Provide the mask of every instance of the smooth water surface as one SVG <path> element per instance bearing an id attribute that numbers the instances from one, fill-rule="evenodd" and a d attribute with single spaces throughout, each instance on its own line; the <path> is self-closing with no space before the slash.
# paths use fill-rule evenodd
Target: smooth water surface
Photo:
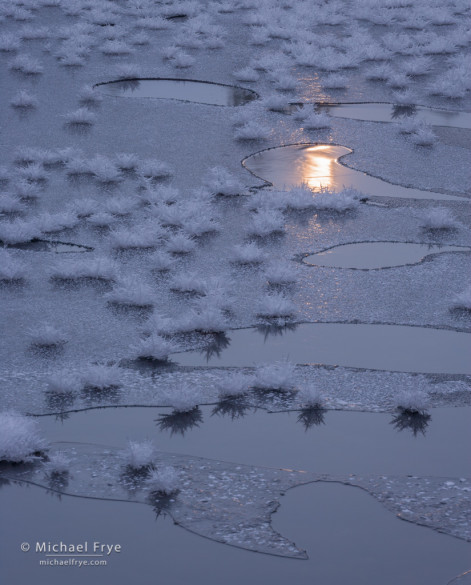
<path id="1" fill-rule="evenodd" d="M 161 424 L 162 416 L 169 413 L 172 409 L 151 407 L 102 408 L 72 413 L 64 420 L 51 416 L 37 417 L 41 433 L 54 443 L 66 440 L 74 442 L 85 442 L 124 448 L 129 440 L 140 441 L 150 439 L 162 451 L 264 467 L 287 468 L 339 475 L 354 473 L 360 475 L 375 474 L 456 477 L 469 476 L 471 472 L 469 449 L 471 442 L 470 407 L 434 409 L 420 431 L 414 434 L 414 429 L 395 424 L 396 414 L 335 411 L 326 411 L 318 422 L 307 427 L 298 411 L 271 413 L 264 410 L 248 408 L 232 417 L 231 413 L 225 413 L 214 406 L 201 406 L 201 420 L 183 433 L 175 432 Z"/>
<path id="2" fill-rule="evenodd" d="M 167 585 L 203 584 L 208 585 L 233 585 L 263 583 L 282 585 L 292 582 L 303 585 L 320 582 L 326 585 L 343 585 L 351 580 L 366 585 L 416 585 L 421 582 L 430 585 L 443 585 L 469 567 L 470 544 L 398 520 L 371 497 L 354 488 L 346 488 L 339 493 L 339 486 L 318 484 L 297 488 L 286 495 L 286 515 L 282 506 L 275 516 L 275 529 L 289 529 L 289 535 L 308 550 L 309 560 L 294 560 L 245 551 L 200 537 L 174 525 L 170 517 L 156 514 L 150 506 L 123 502 L 104 501 L 56 495 L 37 487 L 9 484 L 1 488 L 3 503 L 0 512 L 1 531 L 0 542 L 0 576 L 3 583 L 22 585 L 39 581 L 53 585 L 102 585 L 107 582 L 116 585 L 163 583 Z M 22 542 L 61 542 L 67 543 L 97 542 L 121 545 L 121 552 L 107 557 L 107 566 L 73 567 L 38 566 L 45 554 L 20 551 Z M 361 520 L 354 525 L 340 525 L 340 516 L 349 510 L 348 520 Z M 303 514 L 294 503 L 298 491 Z M 306 493 L 313 500 L 305 511 Z M 314 500 L 323 509 L 322 516 L 318 513 Z"/>
<path id="3" fill-rule="evenodd" d="M 351 583 L 370 583 L 372 575 L 377 575 L 377 584 L 424 584 L 440 583 L 444 585 L 454 576 L 471 566 L 470 559 L 465 556 L 468 543 L 456 548 L 454 543 L 429 530 L 414 525 L 406 532 L 402 523 L 365 492 L 354 488 L 352 493 L 346 493 L 353 488 L 337 484 L 316 483 L 298 487 L 287 492 L 278 511 L 273 517 L 274 528 L 295 542 L 301 548 L 309 548 L 311 561 L 316 567 L 312 574 L 313 583 L 322 583 L 336 585 Z"/>
<path id="4" fill-rule="evenodd" d="M 278 189 L 288 188 L 305 183 L 314 191 L 319 191 L 323 188 L 335 191 L 339 191 L 346 187 L 352 187 L 367 196 L 394 197 L 398 198 L 458 201 L 466 201 L 465 198 L 400 186 L 382 180 L 362 172 L 350 168 L 340 163 L 339 159 L 353 151 L 343 146 L 324 144 L 296 144 L 264 150 L 245 158 L 242 164 L 254 175 L 271 183 Z"/>
<path id="5" fill-rule="evenodd" d="M 285 331 L 283 335 L 264 337 L 255 327 L 229 331 L 230 344 L 217 355 L 207 356 L 206 351 L 192 351 L 173 354 L 172 359 L 182 366 L 249 367 L 261 363 L 287 359 L 297 364 L 322 364 L 391 371 L 454 374 L 471 374 L 471 334 L 455 331 L 412 326 L 326 323 L 304 323 L 296 327 L 294 331 Z"/>
<path id="6" fill-rule="evenodd" d="M 281 508 L 272 516 L 274 528 L 308 551 L 309 560 L 293 560 L 244 551 L 197 536 L 173 524 L 170 518 L 156 515 L 150 506 L 123 502 L 104 501 L 56 495 L 32 486 L 3 485 L 0 524 L 9 528 L 0 532 L 0 575 L 5 583 L 28 583 L 44 570 L 44 580 L 51 585 L 62 585 L 65 577 L 69 585 L 101 585 L 105 583 L 147 585 L 157 576 L 167 584 L 206 583 L 210 585 L 266 582 L 277 585 L 293 582 L 304 585 L 320 582 L 329 585 L 343 585 L 353 579 L 366 585 L 418 585 L 443 585 L 469 567 L 470 544 L 397 519 L 372 497 L 358 488 L 329 483 L 315 483 L 289 490 L 281 500 Z M 322 473 L 365 473 L 454 477 L 469 475 L 468 445 L 470 440 L 469 408 L 435 409 L 427 434 L 415 437 L 408 431 L 398 432 L 391 424 L 391 414 L 327 412 L 324 424 L 306 429 L 297 421 L 297 412 L 270 414 L 264 411 L 251 412 L 239 419 L 212 414 L 213 407 L 202 407 L 203 422 L 183 436 L 158 427 L 159 414 L 169 409 L 145 408 L 100 409 L 72 414 L 63 422 L 52 417 L 39 417 L 40 429 L 52 442 L 65 438 L 124 447 L 128 440 L 152 439 L 160 450 L 249 464 L 312 470 Z M 38 567 L 39 554 L 20 552 L 19 543 L 36 540 L 73 542 L 96 541 L 122 544 L 122 553 L 110 557 L 107 567 Z"/>
<path id="7" fill-rule="evenodd" d="M 238 106 L 243 105 L 257 98 L 257 94 L 253 91 L 239 87 L 209 82 L 175 79 L 129 79 L 98 84 L 94 87 L 99 91 L 108 95 L 123 97 L 168 99 L 172 99 L 210 105 L 227 106 Z"/>
<path id="8" fill-rule="evenodd" d="M 433 254 L 452 252 L 470 252 L 471 248 L 456 246 L 393 242 L 361 242 L 339 245 L 318 253 L 307 256 L 302 261 L 309 265 L 340 268 L 367 269 L 374 269 L 394 267 L 419 263 L 426 257 Z"/>
<path id="9" fill-rule="evenodd" d="M 397 122 L 406 117 L 412 115 L 423 121 L 432 125 L 453 127 L 458 128 L 471 129 L 471 113 L 430 108 L 422 106 L 399 106 L 389 103 L 357 103 L 319 104 L 318 109 L 325 112 L 331 116 L 365 121 L 386 122 Z"/>

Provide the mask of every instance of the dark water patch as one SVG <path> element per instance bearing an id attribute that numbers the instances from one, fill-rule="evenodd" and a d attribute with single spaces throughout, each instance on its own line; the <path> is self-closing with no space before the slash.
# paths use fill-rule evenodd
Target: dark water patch
<path id="1" fill-rule="evenodd" d="M 391 422 L 392 414 L 332 411 L 325 412 L 324 424 L 313 424 L 306 430 L 304 421 L 299 420 L 300 411 L 269 413 L 263 410 L 252 410 L 243 417 L 211 416 L 214 406 L 201 406 L 204 422 L 187 430 L 185 435 L 171 432 L 155 423 L 161 416 L 170 412 L 169 408 L 134 407 L 97 409 L 72 413 L 64 426 L 54 415 L 37 418 L 42 434 L 52 441 L 60 441 L 66 436 L 70 441 L 100 443 L 125 448 L 129 439 L 137 441 L 153 439 L 159 450 L 268 467 L 304 469 L 333 474 L 347 473 L 400 475 L 415 474 L 422 476 L 461 477 L 469 475 L 469 446 L 471 439 L 471 427 L 469 423 L 470 407 L 434 409 L 425 435 L 419 432 L 416 437 L 406 427 L 401 433 Z"/>
<path id="2" fill-rule="evenodd" d="M 60 254 L 71 253 L 81 253 L 93 251 L 92 247 L 72 243 L 57 241 L 40 240 L 36 239 L 29 242 L 9 245 L 8 247 L 13 248 L 30 251 L 43 252 L 52 252 Z"/>
<path id="3" fill-rule="evenodd" d="M 203 81 L 161 78 L 153 79 L 145 79 L 132 79 L 107 82 L 94 85 L 97 90 L 111 96 L 118 97 L 148 98 L 161 99 L 172 99 L 209 105 L 226 106 L 241 106 L 258 98 L 258 94 L 251 90 L 235 86 Z"/>
<path id="4" fill-rule="evenodd" d="M 354 151 L 344 146 L 325 144 L 294 144 L 264 150 L 249 156 L 242 161 L 243 166 L 255 176 L 268 182 L 278 189 L 283 189 L 305 184 L 316 193 L 324 189 L 333 191 L 341 191 L 346 187 L 352 187 L 367 196 L 454 201 L 466 202 L 467 198 L 400 186 L 345 166 L 339 160 Z"/>
<path id="5" fill-rule="evenodd" d="M 456 556 L 455 544 L 452 538 L 444 539 L 439 535 L 418 526 L 404 526 L 377 502 L 373 502 L 366 492 L 339 484 L 331 483 L 316 483 L 298 487 L 288 491 L 272 521 L 275 529 L 290 538 L 301 548 L 306 548 L 316 565 L 316 580 L 320 583 L 348 583 L 354 574 L 354 581 L 358 583 L 374 583 L 375 578 L 384 585 L 402 583 L 410 585 L 421 583 L 443 583 L 460 568 L 468 567 L 464 550 L 470 545 L 463 545 L 461 555 Z M 422 538 L 428 539 L 426 545 Z M 349 489 L 355 493 L 346 493 Z M 436 556 L 440 560 L 431 560 Z"/>
<path id="6" fill-rule="evenodd" d="M 204 351 L 192 351 L 173 354 L 172 359 L 182 366 L 241 367 L 249 367 L 258 363 L 271 362 L 287 359 L 297 364 L 321 364 L 380 370 L 407 372 L 452 374 L 471 374 L 471 334 L 435 328 L 389 325 L 322 323 L 302 323 L 293 331 L 286 331 L 283 335 L 264 337 L 254 328 L 240 329 L 229 332 L 230 343 L 227 348 L 209 358 Z"/>
<path id="7" fill-rule="evenodd" d="M 319 484 L 297 488 L 282 499 L 282 506 L 274 517 L 276 529 L 287 528 L 308 551 L 310 560 L 297 561 L 252 553 L 210 541 L 175 526 L 170 516 L 148 506 L 61 496 L 38 488 L 4 483 L 2 490 L 4 501 L 1 512 L 2 526 L 8 526 L 8 531 L 2 531 L 1 544 L 4 551 L 1 574 L 5 583 L 28 583 L 43 580 L 46 574 L 49 585 L 63 585 L 66 570 L 68 585 L 83 585 L 85 572 L 88 585 L 102 585 L 104 581 L 120 585 L 144 585 L 157 569 L 165 583 L 204 583 L 208 585 L 252 583 L 254 576 L 263 576 L 263 582 L 280 585 L 295 581 L 298 585 L 312 585 L 314 575 L 323 583 L 347 583 L 352 575 L 358 575 L 364 585 L 377 585 L 379 574 L 384 585 L 400 583 L 411 585 L 422 583 L 441 585 L 458 572 L 466 570 L 469 545 L 439 534 L 400 522 L 386 512 L 371 498 L 359 490 L 333 484 Z M 110 556 L 106 567 L 39 567 L 38 554 L 22 552 L 18 544 L 25 541 L 25 534 L 41 541 L 73 543 L 121 543 L 121 553 Z M 360 521 L 349 529 L 341 520 L 343 512 L 345 520 Z"/>
<path id="8" fill-rule="evenodd" d="M 379 574 L 384 585 L 427 583 L 431 585 L 443 585 L 448 577 L 466 569 L 469 544 L 397 520 L 370 497 L 358 489 L 324 483 L 305 486 L 288 493 L 274 519 L 275 529 L 287 528 L 308 551 L 310 559 L 301 561 L 251 553 L 202 538 L 175 525 L 171 517 L 158 505 L 154 512 L 151 506 L 64 496 L 32 486 L 4 483 L 2 487 L 3 505 L 1 511 L 2 526 L 9 526 L 1 535 L 3 580 L 8 583 L 27 583 L 41 580 L 46 573 L 49 585 L 63 585 L 66 570 L 68 585 L 82 585 L 85 570 L 88 585 L 102 585 L 104 581 L 120 585 L 148 583 L 148 577 L 157 571 L 165 583 L 205 583 L 209 585 L 252 583 L 254 575 L 263 575 L 263 581 L 276 585 L 283 585 L 293 581 L 300 585 L 311 585 L 315 574 L 324 583 L 345 583 L 357 574 L 365 585 L 377 585 Z M 107 557 L 107 567 L 69 567 L 59 571 L 57 567 L 40 567 L 38 561 L 43 555 L 22 552 L 18 543 L 25 542 L 25 534 L 30 535 L 33 547 L 35 541 L 74 543 L 116 543 L 121 545 L 121 553 Z M 344 526 L 350 520 L 356 523 L 352 526 Z M 295 506 L 298 495 L 301 505 Z"/>
<path id="9" fill-rule="evenodd" d="M 413 116 L 419 120 L 432 125 L 443 126 L 467 129 L 471 129 L 471 113 L 440 109 L 431 108 L 417 105 L 407 106 L 402 106 L 389 103 L 351 103 L 319 104 L 318 109 L 332 116 L 337 117 L 366 121 L 383 122 L 397 122 L 407 117 Z"/>
<path id="10" fill-rule="evenodd" d="M 395 267 L 420 263 L 425 257 L 436 254 L 450 252 L 470 252 L 471 248 L 456 246 L 395 242 L 359 242 L 348 244 L 342 244 L 303 258 L 303 262 L 309 265 L 327 267 L 359 269 L 366 270 Z"/>

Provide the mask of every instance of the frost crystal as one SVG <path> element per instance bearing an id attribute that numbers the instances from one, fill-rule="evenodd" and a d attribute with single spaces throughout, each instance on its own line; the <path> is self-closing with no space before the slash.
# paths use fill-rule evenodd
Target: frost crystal
<path id="1" fill-rule="evenodd" d="M 144 469 L 148 469 L 152 466 L 155 453 L 155 449 L 153 443 L 150 441 L 136 442 L 138 441 L 130 441 L 126 449 L 123 453 L 123 458 L 126 466 L 135 471 L 139 471 Z"/>
<path id="2" fill-rule="evenodd" d="M 179 475 L 175 468 L 168 466 L 167 466 L 152 470 L 145 483 L 151 494 L 160 495 L 170 495 L 178 491 L 179 481 Z"/>
<path id="3" fill-rule="evenodd" d="M 34 461 L 47 447 L 47 442 L 39 436 L 37 428 L 37 422 L 30 418 L 14 413 L 8 412 L 4 412 L 0 414 L 0 461 L 14 462 L 17 463 Z"/>

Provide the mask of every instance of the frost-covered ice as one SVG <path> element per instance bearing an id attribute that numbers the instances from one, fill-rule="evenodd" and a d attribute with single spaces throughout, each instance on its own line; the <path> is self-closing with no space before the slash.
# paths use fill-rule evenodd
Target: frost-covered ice
<path id="1" fill-rule="evenodd" d="M 397 404 L 397 397 L 400 392 L 422 392 L 427 396 L 431 407 L 471 405 L 470 379 L 466 376 L 403 373 L 320 366 L 294 366 L 288 362 L 261 364 L 252 368 L 177 368 L 168 362 L 164 369 L 162 365 L 174 349 L 164 338 L 155 334 L 143 340 L 141 345 L 128 349 L 129 358 L 136 358 L 138 354 L 148 359 L 128 362 L 129 368 L 112 368 L 101 365 L 63 371 L 50 366 L 47 370 L 16 373 L 0 377 L 3 390 L 3 403 L 5 408 L 33 414 L 51 414 L 90 408 L 87 396 L 79 391 L 84 384 L 94 388 L 94 406 L 131 406 L 135 405 L 158 406 L 173 406 L 172 397 L 182 388 L 193 389 L 189 398 L 191 405 L 217 403 L 222 394 L 246 391 L 246 401 L 250 405 L 276 411 L 302 407 L 303 398 L 295 392 L 307 388 L 321 388 L 325 409 L 373 412 L 395 412 Z M 119 387 L 121 391 L 111 402 L 108 393 L 96 391 L 107 387 Z M 262 394 L 256 392 L 257 387 L 266 389 Z M 20 384 L 23 390 L 19 397 L 17 389 Z M 209 355 L 218 349 L 207 348 Z M 57 399 L 60 395 L 64 398 L 63 402 Z M 287 393 L 282 390 L 294 390 Z"/>
<path id="2" fill-rule="evenodd" d="M 466 540 L 471 540 L 468 503 L 471 483 L 463 478 L 438 478 L 371 476 L 335 476 L 304 471 L 271 469 L 154 451 L 150 443 L 130 443 L 124 454 L 113 449 L 81 444 L 57 445 L 51 453 L 52 462 L 26 467 L 3 466 L 0 472 L 2 478 L 32 482 L 46 488 L 50 487 L 50 470 L 58 465 L 63 469 L 65 457 L 69 457 L 70 478 L 60 492 L 85 497 L 140 502 L 163 508 L 181 526 L 211 539 L 245 549 L 294 558 L 307 558 L 307 553 L 272 529 L 271 517 L 280 505 L 279 498 L 288 489 L 311 482 L 338 482 L 364 489 L 400 518 L 423 525 Z"/>
<path id="3" fill-rule="evenodd" d="M 269 333 L 298 322 L 317 322 L 412 325 L 469 332 L 469 252 L 452 252 L 429 256 L 420 264 L 373 271 L 355 271 L 302 265 L 301 258 L 332 247 L 366 240 L 471 246 L 468 203 L 469 129 L 429 127 L 413 119 L 391 124 L 330 116 L 308 104 L 375 101 L 470 112 L 469 16 L 461 2 L 449 1 L 436 8 L 421 0 L 406 6 L 356 0 L 350 5 L 298 2 L 288 10 L 280 3 L 175 2 L 171 4 L 88 2 L 15 2 L 1 10 L 0 65 L 5 106 L 0 113 L 0 242 L 0 304 L 3 316 L 0 343 L 1 410 L 46 414 L 96 406 L 161 404 L 198 415 L 197 405 L 241 395 L 248 405 L 280 410 L 317 404 L 321 388 L 322 408 L 395 413 L 398 393 L 422 392 L 431 407 L 470 404 L 469 377 L 454 375 L 429 375 L 318 366 L 293 366 L 288 377 L 253 364 L 233 370 L 178 367 L 169 360 L 175 350 L 201 349 L 210 357 L 226 345 L 232 329 L 257 325 Z M 225 521 L 224 487 L 251 496 L 276 471 L 256 471 L 247 485 L 231 467 L 220 464 L 213 477 L 198 475 L 200 489 L 218 489 L 218 515 L 193 518 L 203 532 L 221 530 L 216 539 L 262 550 L 267 533 L 272 546 L 295 556 L 302 554 L 270 531 L 268 517 L 275 507 L 271 491 L 256 528 L 249 523 L 232 533 L 238 514 Z M 338 185 L 328 184 L 334 162 L 326 157 L 314 174 L 306 167 L 301 175 L 315 179 L 322 192 L 313 196 L 305 185 L 280 183 L 273 189 L 239 164 L 261 148 L 325 144 L 349 154 L 338 166 Z M 118 80 L 131 94 L 138 78 L 181 78 L 248 87 L 262 98 L 245 105 L 220 106 L 163 99 L 157 100 L 106 95 L 95 85 Z M 421 524 L 425 499 L 399 502 L 399 495 L 421 490 L 442 501 L 463 491 L 432 480 L 375 480 L 369 491 L 387 490 L 395 511 Z M 175 511 L 187 496 L 185 479 L 167 472 L 151 483 L 160 492 L 177 485 Z M 50 476 L 74 468 L 77 453 L 59 454 L 40 473 Z M 395 198 L 393 183 L 402 192 L 437 193 L 441 207 L 426 199 Z M 367 193 L 351 190 L 349 168 L 375 187 Z M 450 521 L 434 508 L 423 513 L 440 529 Z M 176 457 L 165 462 L 179 471 L 183 463 Z M 390 190 L 379 206 L 376 188 Z M 460 531 L 460 515 L 454 507 L 451 515 Z M 182 13 L 188 18 L 180 23 L 167 17 Z"/>

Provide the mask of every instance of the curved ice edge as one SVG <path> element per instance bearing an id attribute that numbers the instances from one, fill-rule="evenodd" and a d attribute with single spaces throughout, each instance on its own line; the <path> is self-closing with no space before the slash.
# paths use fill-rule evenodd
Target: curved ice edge
<path id="1" fill-rule="evenodd" d="M 348 475 L 338 476 L 288 469 L 277 469 L 239 464 L 197 457 L 158 452 L 154 461 L 175 467 L 180 475 L 180 490 L 173 503 L 164 508 L 176 524 L 196 534 L 221 543 L 256 552 L 291 558 L 306 559 L 308 554 L 273 529 L 271 516 L 280 506 L 280 498 L 287 490 L 302 485 L 320 482 L 338 483 L 365 490 L 400 519 L 467 541 L 471 541 L 468 503 L 471 481 L 464 478 L 371 475 L 365 476 Z M 0 469 L 0 477 L 6 481 L 25 482 L 65 495 L 96 499 L 131 502 L 151 505 L 158 511 L 162 511 L 157 502 L 150 500 L 142 478 L 134 478 L 130 496 L 130 484 L 123 475 L 124 465 L 120 452 L 115 448 L 79 443 L 56 443 L 54 449 L 66 452 L 72 459 L 71 472 L 62 490 L 52 484 L 43 463 L 12 466 L 4 465 Z M 73 473 L 79 467 L 80 473 Z"/>
<path id="2" fill-rule="evenodd" d="M 341 110 L 342 106 L 369 106 L 374 105 L 387 106 L 394 110 L 415 112 L 414 116 L 418 114 L 420 119 L 420 111 L 430 112 L 431 115 L 436 114 L 440 114 L 454 116 L 464 118 L 463 124 L 451 124 L 443 122 L 427 122 L 433 126 L 455 128 L 467 130 L 471 128 L 468 126 L 471 113 L 463 110 L 452 110 L 444 108 L 439 108 L 422 104 L 410 104 L 404 105 L 391 102 L 375 101 L 339 102 L 329 102 L 312 102 L 316 107 L 320 108 L 320 112 L 324 108 L 333 108 L 334 112 L 328 112 L 328 115 L 339 118 L 358 121 L 366 121 L 378 123 L 395 123 L 395 118 L 378 120 L 373 117 L 361 117 L 342 115 Z M 299 102 L 293 105 L 301 106 Z M 334 113 L 337 109 L 341 113 Z"/>
<path id="3" fill-rule="evenodd" d="M 344 145 L 333 142 L 328 144 L 321 142 L 298 142 L 268 147 L 252 153 L 241 160 L 241 166 L 256 178 L 264 182 L 264 186 L 275 187 L 272 182 L 256 174 L 246 166 L 246 162 L 251 158 L 264 152 L 287 147 L 296 146 L 337 146 L 350 150 L 333 161 L 354 173 L 364 174 L 377 180 L 404 189 L 409 189 L 419 191 L 425 194 L 430 193 L 431 197 L 416 198 L 412 197 L 408 198 L 397 196 L 374 196 L 383 199 L 393 199 L 417 201 L 429 199 L 446 202 L 469 202 L 471 198 L 467 197 L 464 193 L 460 195 L 453 195 L 437 191 L 417 189 L 411 185 L 405 185 L 389 181 L 367 171 L 358 169 L 350 166 L 344 162 L 344 158 L 354 153 L 354 149 Z M 440 198 L 434 198 L 433 195 L 440 195 Z M 374 197 L 371 195 L 365 194 L 366 197 Z"/>
<path id="4" fill-rule="evenodd" d="M 434 257 L 443 254 L 447 254 L 466 253 L 471 252 L 471 248 L 468 246 L 448 244 L 438 244 L 426 242 L 400 241 L 386 240 L 361 240 L 336 244 L 321 249 L 315 252 L 306 252 L 297 254 L 295 259 L 300 263 L 306 266 L 331 269 L 365 271 L 387 270 L 405 267 L 417 266 L 433 260 Z M 332 265 L 326 265 L 307 262 L 307 259 L 344 246 L 348 246 L 358 244 L 378 244 L 376 243 L 387 244 L 397 244 L 428 245 L 438 248 L 425 253 L 420 259 L 413 261 L 405 261 L 404 263 L 384 266 L 377 266 L 369 268 L 350 267 L 343 267 Z M 441 247 L 445 248 L 449 247 L 462 248 L 453 250 L 439 249 Z"/>

